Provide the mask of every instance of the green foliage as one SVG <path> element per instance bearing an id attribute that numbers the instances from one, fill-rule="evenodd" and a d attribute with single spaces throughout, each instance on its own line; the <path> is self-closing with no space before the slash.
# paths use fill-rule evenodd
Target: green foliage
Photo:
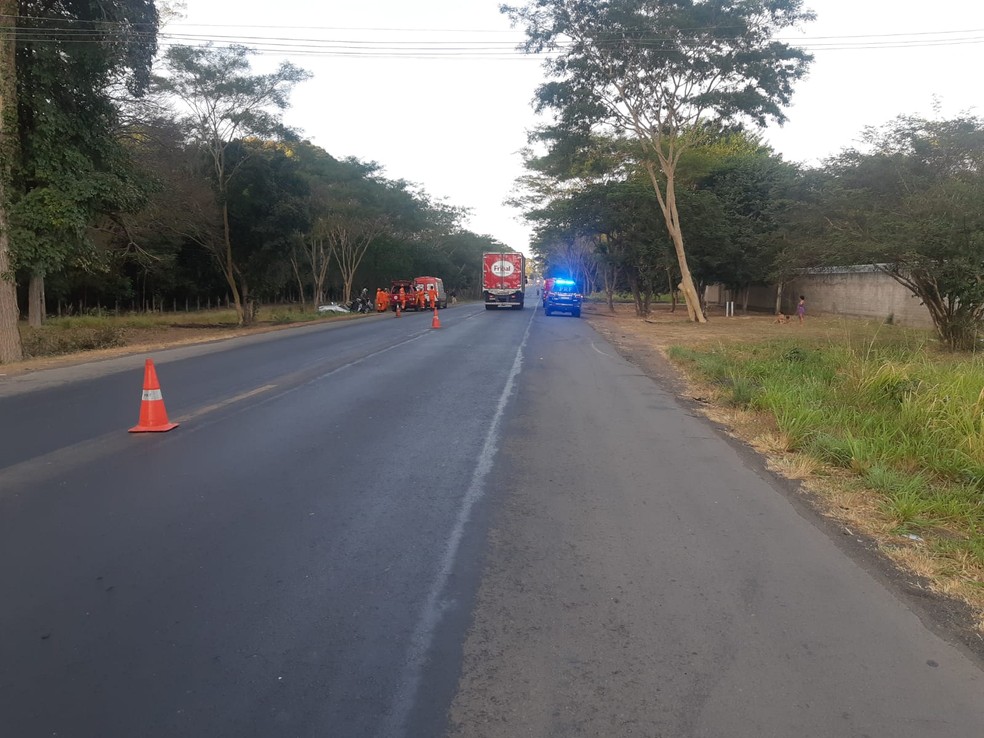
<path id="1" fill-rule="evenodd" d="M 705 160 L 703 164 L 704 173 L 694 176 L 694 188 L 718 203 L 721 235 L 702 249 L 688 236 L 688 242 L 691 252 L 698 260 L 694 268 L 704 283 L 718 282 L 736 290 L 749 284 L 770 281 L 779 271 L 778 260 L 790 211 L 795 205 L 792 199 L 799 174 L 798 168 L 784 161 L 750 137 L 733 135 L 721 138 L 721 142 L 691 151 L 692 158 Z M 721 156 L 722 143 L 733 150 L 725 149 Z"/>
<path id="2" fill-rule="evenodd" d="M 249 148 L 241 145 L 251 139 L 293 139 L 295 133 L 283 125 L 279 112 L 287 108 L 290 93 L 294 86 L 310 77 L 309 73 L 285 61 L 270 74 L 253 74 L 249 63 L 250 49 L 242 46 L 215 47 L 210 44 L 203 47 L 171 46 L 163 58 L 169 75 L 154 77 L 154 87 L 161 96 L 180 104 L 181 112 L 176 117 L 192 137 L 210 166 L 210 178 L 222 216 L 222 236 L 211 233 L 202 242 L 215 256 L 232 295 L 240 324 L 249 323 L 254 316 L 251 288 L 251 270 L 245 265 L 250 259 L 242 254 L 243 246 L 236 242 L 230 213 L 231 185 L 248 159 Z"/>
<path id="3" fill-rule="evenodd" d="M 288 265 L 284 257 L 290 250 L 293 238 L 310 227 L 310 215 L 307 205 L 309 185 L 302 175 L 296 158 L 287 154 L 290 150 L 276 144 L 251 141 L 233 143 L 227 150 L 227 161 L 237 169 L 237 176 L 229 182 L 228 199 L 232 239 L 237 249 L 236 264 L 252 288 L 256 298 L 275 300 L 279 286 L 289 277 L 287 271 Z"/>
<path id="4" fill-rule="evenodd" d="M 730 396 L 727 401 L 732 407 L 746 408 L 753 404 L 760 392 L 760 388 L 756 381 L 747 377 L 731 373 L 728 377 L 728 385 Z"/>
<path id="5" fill-rule="evenodd" d="M 803 245 L 829 265 L 874 264 L 913 292 L 928 309 L 940 338 L 950 349 L 975 349 L 984 312 L 984 170 L 984 119 L 967 117 L 941 121 L 902 116 L 879 130 L 868 130 L 865 151 L 849 150 L 827 164 L 816 184 L 815 222 L 824 224 L 822 241 Z"/>
<path id="6" fill-rule="evenodd" d="M 984 509 L 984 363 L 979 357 L 960 359 L 928 353 L 923 342 L 912 341 L 904 331 L 883 329 L 876 335 L 830 342 L 778 341 L 754 345 L 724 345 L 709 349 L 672 348 L 669 356 L 721 386 L 724 402 L 770 413 L 791 449 L 811 455 L 826 464 L 845 469 L 883 496 L 883 507 L 902 530 L 916 530 L 941 525 L 954 526 L 968 535 L 967 543 L 951 544 L 976 557 L 982 549 Z"/>
<path id="7" fill-rule="evenodd" d="M 321 314 L 314 312 L 299 310 L 295 310 L 288 308 L 278 308 L 270 311 L 268 319 L 271 322 L 278 325 L 284 325 L 330 319 L 337 316 L 332 314 Z"/>
<path id="8" fill-rule="evenodd" d="M 234 142 L 247 137 L 288 139 L 294 136 L 293 132 L 283 125 L 279 113 L 288 107 L 290 93 L 295 85 L 310 78 L 311 74 L 285 61 L 273 72 L 266 74 L 252 73 L 249 57 L 255 52 L 241 45 L 218 47 L 209 44 L 204 46 L 172 46 L 166 51 L 163 61 L 169 75 L 153 77 L 154 86 L 159 93 L 182 102 L 187 110 L 180 118 L 203 149 L 209 153 L 215 166 L 216 185 L 222 192 L 227 181 L 235 172 L 235 167 L 227 167 L 224 157 L 225 148 Z"/>
<path id="9" fill-rule="evenodd" d="M 556 50 L 559 39 L 566 40 L 561 52 L 544 63 L 549 73 L 559 81 L 545 84 L 540 91 L 541 105 L 559 110 L 572 130 L 603 120 L 627 128 L 650 121 L 657 127 L 667 125 L 679 132 L 696 129 L 707 114 L 725 122 L 745 116 L 763 124 L 767 117 L 783 121 L 782 106 L 789 103 L 793 83 L 805 74 L 811 55 L 776 39 L 778 32 L 814 18 L 798 0 L 756 0 L 752 2 L 621 0 L 599 3 L 588 0 L 536 0 L 523 7 L 503 5 L 502 9 L 514 23 L 526 26 L 528 52 Z M 631 121 L 629 111 L 643 114 L 639 121 Z"/>
<path id="10" fill-rule="evenodd" d="M 687 197 L 687 189 L 675 183 L 683 153 L 746 121 L 762 126 L 769 119 L 784 121 L 783 107 L 790 102 L 793 83 L 805 74 L 812 56 L 779 40 L 780 31 L 812 19 L 814 14 L 803 10 L 801 0 L 752 0 L 748 2 L 619 0 L 601 3 L 582 0 L 532 0 L 524 6 L 502 6 L 514 24 L 525 26 L 527 52 L 551 52 L 543 64 L 550 79 L 537 90 L 537 112 L 553 111 L 556 119 L 547 139 L 558 152 L 543 164 L 606 161 L 579 159 L 570 155 L 595 133 L 634 140 L 637 160 L 653 189 L 678 265 L 684 294 L 692 315 L 703 323 L 699 293 L 691 276 L 689 243 L 704 253 L 704 272 L 722 268 L 728 257 L 714 254 L 726 237 L 715 203 L 699 196 Z M 595 166 L 577 168 L 578 176 L 598 177 Z"/>
<path id="11" fill-rule="evenodd" d="M 11 201 L 11 225 L 15 264 L 42 275 L 60 269 L 90 244 L 88 228 L 96 214 L 137 210 L 145 200 L 145 184 L 136 177 L 115 133 L 119 117 L 115 97 L 124 87 L 135 96 L 145 91 L 155 50 L 158 17 L 154 3 L 147 0 L 112 0 L 98 4 L 28 2 L 21 3 L 22 15 L 18 20 L 17 63 L 18 141 Z"/>
<path id="12" fill-rule="evenodd" d="M 570 275 L 579 272 L 580 263 L 588 264 L 586 281 L 632 291 L 642 314 L 641 296 L 668 291 L 680 281 L 676 255 L 638 147 L 628 140 L 581 135 L 564 138 L 554 129 L 542 129 L 537 138 L 555 148 L 540 156 L 527 159 L 527 217 L 536 227 L 532 246 L 545 267 L 545 273 Z M 748 134 L 728 133 L 707 140 L 683 154 L 676 175 L 678 184 L 676 202 L 687 247 L 689 267 L 698 284 L 722 283 L 734 289 L 768 281 L 781 271 L 779 260 L 800 172 Z M 578 253 L 576 245 L 588 250 L 588 258 Z"/>

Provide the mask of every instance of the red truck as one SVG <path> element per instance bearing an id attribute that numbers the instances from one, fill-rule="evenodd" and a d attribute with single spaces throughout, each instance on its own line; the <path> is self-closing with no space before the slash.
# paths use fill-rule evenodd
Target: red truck
<path id="1" fill-rule="evenodd" d="M 486 309 L 490 310 L 505 307 L 523 309 L 526 283 L 525 274 L 525 255 L 517 252 L 494 252 L 483 254 L 483 296 Z"/>
<path id="2" fill-rule="evenodd" d="M 410 310 L 418 310 L 417 305 L 415 289 L 413 280 L 401 279 L 397 279 L 391 281 L 390 298 L 390 308 L 395 312 L 400 301 L 400 290 L 403 289 L 404 297 L 404 302 L 401 311 Z"/>

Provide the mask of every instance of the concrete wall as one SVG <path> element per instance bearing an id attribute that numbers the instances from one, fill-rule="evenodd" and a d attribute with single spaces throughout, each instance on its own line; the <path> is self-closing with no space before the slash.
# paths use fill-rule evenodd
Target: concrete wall
<path id="1" fill-rule="evenodd" d="M 868 267 L 850 267 L 841 269 L 830 269 L 820 273 L 799 276 L 784 286 L 781 312 L 794 315 L 799 296 L 805 295 L 808 315 L 824 313 L 851 316 L 883 321 L 890 320 L 898 325 L 932 328 L 930 313 L 912 293 L 887 275 Z M 771 286 L 752 286 L 749 296 L 749 309 L 773 312 L 775 307 L 777 287 Z M 716 285 L 708 288 L 707 298 L 708 304 L 723 305 L 731 296 L 723 287 Z M 736 301 L 736 309 L 741 309 L 741 298 Z"/>

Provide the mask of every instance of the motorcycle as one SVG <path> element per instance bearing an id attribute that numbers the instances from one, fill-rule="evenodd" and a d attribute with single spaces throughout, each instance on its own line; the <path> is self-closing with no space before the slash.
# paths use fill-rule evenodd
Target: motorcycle
<path id="1" fill-rule="evenodd" d="M 355 313 L 367 314 L 375 312 L 374 306 L 369 298 L 360 296 L 352 300 L 348 306 L 349 311 Z"/>

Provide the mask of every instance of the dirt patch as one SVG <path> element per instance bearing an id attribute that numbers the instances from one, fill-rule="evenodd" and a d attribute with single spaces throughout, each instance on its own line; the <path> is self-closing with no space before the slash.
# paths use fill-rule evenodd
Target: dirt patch
<path id="1" fill-rule="evenodd" d="M 752 343 L 797 336 L 815 340 L 843 340 L 867 327 L 859 320 L 829 316 L 811 316 L 802 323 L 795 321 L 777 323 L 773 315 L 755 314 L 726 317 L 721 310 L 711 309 L 707 325 L 692 325 L 683 306 L 672 313 L 668 305 L 657 305 L 649 318 L 636 317 L 633 305 L 618 304 L 613 315 L 604 303 L 584 306 L 584 314 L 595 330 L 609 340 L 621 355 L 714 422 L 739 445 L 758 456 L 762 468 L 785 482 L 790 498 L 804 505 L 817 516 L 818 524 L 828 530 L 837 544 L 885 582 L 890 583 L 934 629 L 969 646 L 980 659 L 984 659 L 984 590 L 976 574 L 954 569 L 953 563 L 933 556 L 917 541 L 900 537 L 882 511 L 877 493 L 864 489 L 853 476 L 827 466 L 806 455 L 788 451 L 773 422 L 761 414 L 730 408 L 715 401 L 718 390 L 680 372 L 666 356 L 670 346 L 704 347 L 739 342 Z"/>

